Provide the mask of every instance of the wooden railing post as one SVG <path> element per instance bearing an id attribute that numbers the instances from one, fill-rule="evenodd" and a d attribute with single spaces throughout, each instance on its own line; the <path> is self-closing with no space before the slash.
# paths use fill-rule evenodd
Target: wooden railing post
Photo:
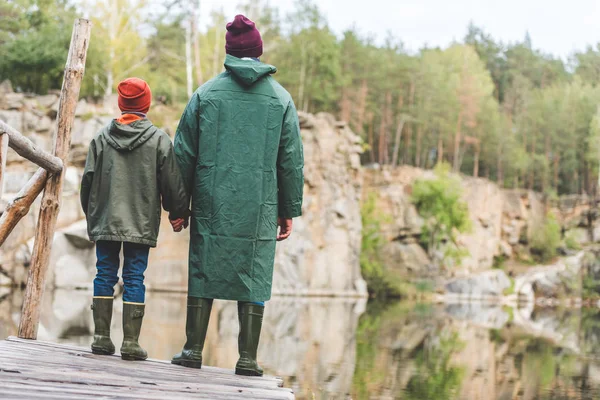
<path id="1" fill-rule="evenodd" d="M 45 281 L 57 218 L 60 207 L 63 182 L 67 164 L 71 140 L 71 131 L 85 67 L 86 56 L 90 37 L 91 25 L 90 20 L 78 19 L 74 24 L 61 93 L 59 105 L 54 155 L 62 160 L 63 164 L 62 173 L 51 176 L 47 181 L 42 199 L 40 212 L 38 220 L 31 265 L 28 275 L 27 283 L 18 335 L 19 337 L 29 339 L 36 339 L 40 315 L 41 303 L 45 285 Z"/>
<path id="2" fill-rule="evenodd" d="M 6 169 L 7 156 L 8 144 L 9 138 L 7 134 L 0 134 L 0 200 L 3 194 L 4 188 L 4 176 Z"/>

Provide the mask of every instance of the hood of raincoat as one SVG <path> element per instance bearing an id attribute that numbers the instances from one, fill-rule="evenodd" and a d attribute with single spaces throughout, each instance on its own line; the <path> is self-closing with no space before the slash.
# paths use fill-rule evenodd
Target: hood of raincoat
<path id="1" fill-rule="evenodd" d="M 238 82 L 247 87 L 251 86 L 266 76 L 276 73 L 277 69 L 274 66 L 250 59 L 241 59 L 227 54 L 224 65 L 227 71 L 228 71 L 235 77 Z"/>
<path id="2" fill-rule="evenodd" d="M 128 124 L 123 124 L 113 120 L 108 131 L 105 134 L 106 140 L 110 146 L 119 151 L 125 152 L 134 150 L 150 139 L 158 130 L 146 117 Z"/>

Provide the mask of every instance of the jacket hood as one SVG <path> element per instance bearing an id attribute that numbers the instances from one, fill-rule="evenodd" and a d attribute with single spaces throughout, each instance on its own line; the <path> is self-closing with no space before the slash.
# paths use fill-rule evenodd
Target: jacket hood
<path id="1" fill-rule="evenodd" d="M 249 59 L 241 59 L 227 54 L 224 66 L 240 83 L 247 87 L 251 86 L 266 76 L 273 74 L 278 70 L 274 66 L 253 60 Z"/>
<path id="2" fill-rule="evenodd" d="M 142 145 L 156 133 L 157 129 L 146 117 L 128 124 L 122 124 L 114 120 L 112 121 L 108 131 L 105 133 L 105 137 L 108 143 L 114 148 L 119 151 L 131 151 Z"/>

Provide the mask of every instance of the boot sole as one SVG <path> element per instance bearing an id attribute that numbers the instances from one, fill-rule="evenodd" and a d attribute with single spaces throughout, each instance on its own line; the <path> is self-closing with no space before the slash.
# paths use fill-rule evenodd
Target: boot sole
<path id="1" fill-rule="evenodd" d="M 264 374 L 253 370 L 242 369 L 240 368 L 236 368 L 235 370 L 235 374 L 238 375 L 245 376 L 262 377 L 263 375 Z"/>
<path id="2" fill-rule="evenodd" d="M 202 365 L 202 362 L 198 361 L 186 360 L 182 360 L 179 365 L 189 368 L 201 369 Z"/>
<path id="3" fill-rule="evenodd" d="M 111 351 L 113 352 L 102 350 L 92 349 L 92 353 L 95 355 L 114 355 L 115 353 L 115 351 Z"/>
<path id="4" fill-rule="evenodd" d="M 140 357 L 136 356 L 124 355 L 122 353 L 121 357 L 123 360 L 130 361 L 142 361 L 147 360 L 147 357 Z"/>

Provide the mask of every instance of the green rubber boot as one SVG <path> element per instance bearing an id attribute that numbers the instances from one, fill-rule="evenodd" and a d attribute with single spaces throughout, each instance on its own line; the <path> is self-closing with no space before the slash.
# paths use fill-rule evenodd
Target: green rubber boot
<path id="1" fill-rule="evenodd" d="M 123 302 L 123 330 L 124 336 L 123 343 L 120 350 L 122 359 L 131 361 L 147 359 L 147 353 L 138 343 L 144 315 L 145 308 L 145 304 Z"/>
<path id="2" fill-rule="evenodd" d="M 202 365 L 202 354 L 212 307 L 213 300 L 195 297 L 188 297 L 187 302 L 187 308 L 186 331 L 187 340 L 182 351 L 173 357 L 171 363 L 187 367 L 200 369 Z"/>
<path id="3" fill-rule="evenodd" d="M 115 352 L 115 347 L 110 337 L 110 333 L 113 305 L 113 297 L 94 297 L 92 305 L 94 324 L 94 339 L 91 348 L 93 354 L 102 355 L 113 355 Z"/>
<path id="4" fill-rule="evenodd" d="M 250 303 L 238 303 L 238 314 L 240 329 L 238 340 L 239 353 L 240 357 L 237 363 L 235 372 L 237 375 L 252 376 L 263 376 L 263 371 L 257 363 L 257 352 L 264 313 L 264 306 Z"/>

